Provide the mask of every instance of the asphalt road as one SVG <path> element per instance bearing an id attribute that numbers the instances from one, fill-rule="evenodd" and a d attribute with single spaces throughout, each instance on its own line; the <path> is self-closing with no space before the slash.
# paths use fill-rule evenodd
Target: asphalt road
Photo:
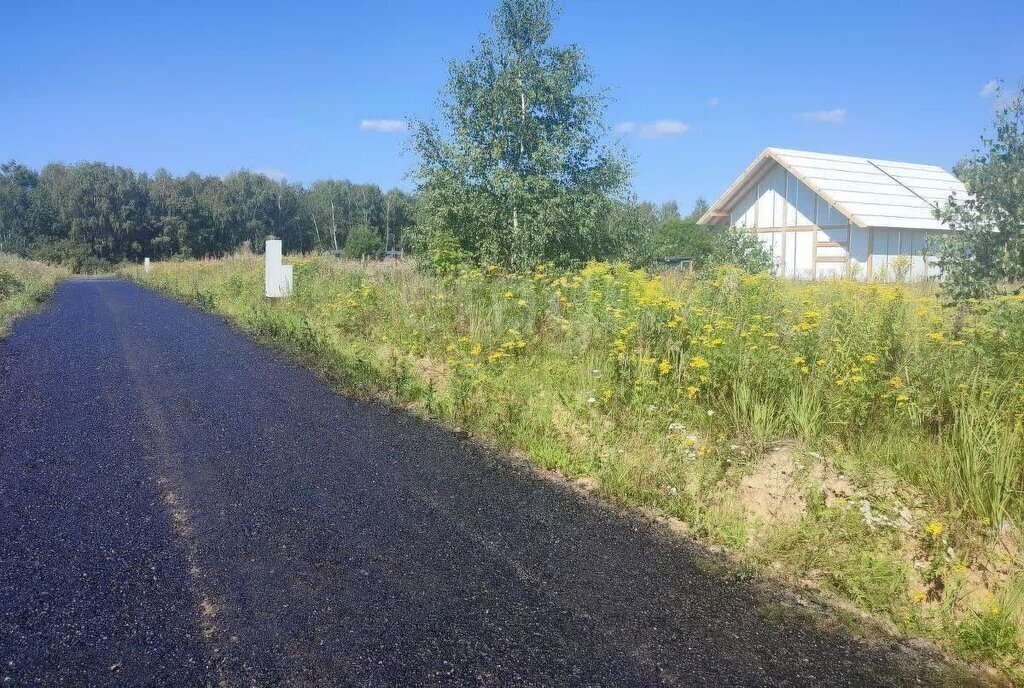
<path id="1" fill-rule="evenodd" d="M 931 666 L 888 645 L 869 645 L 814 629 L 797 619 L 767 620 L 763 592 L 750 584 L 726 582 L 706 573 L 697 548 L 465 443 L 445 429 L 382 406 L 340 397 L 309 374 L 210 316 L 122 281 L 86 280 L 63 284 L 49 309 L 21 321 L 0 348 L 0 671 L 3 685 L 822 685 L 933 685 Z"/>

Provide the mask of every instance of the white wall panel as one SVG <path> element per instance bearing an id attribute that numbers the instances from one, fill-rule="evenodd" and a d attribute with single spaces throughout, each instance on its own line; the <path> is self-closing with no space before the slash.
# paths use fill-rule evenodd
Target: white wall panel
<path id="1" fill-rule="evenodd" d="M 780 227 L 785 225 L 786 219 L 787 204 L 785 199 L 787 171 L 779 165 L 775 165 L 771 173 L 773 208 L 772 218 L 774 227 Z"/>
<path id="2" fill-rule="evenodd" d="M 790 185 L 789 202 L 793 207 L 790 214 L 794 220 L 788 224 L 791 226 L 808 226 L 813 224 L 813 220 L 816 194 L 808 188 L 805 184 L 790 174 Z"/>
<path id="3" fill-rule="evenodd" d="M 757 209 L 756 222 L 755 226 L 759 228 L 773 227 L 777 226 L 773 222 L 773 200 L 774 192 L 771 187 L 769 178 L 765 177 L 760 180 L 757 185 Z"/>
<path id="4" fill-rule="evenodd" d="M 814 233 L 805 231 L 791 233 L 795 239 L 795 277 L 799 278 L 808 279 L 813 278 L 814 274 L 813 254 L 814 252 Z"/>
<path id="5" fill-rule="evenodd" d="M 847 255 L 847 250 L 842 246 L 817 246 L 817 256 L 820 258 L 841 258 L 845 259 Z"/>
<path id="6" fill-rule="evenodd" d="M 816 224 L 822 227 L 829 226 L 844 225 L 848 224 L 848 219 L 837 210 L 826 202 L 823 198 L 819 197 L 817 201 Z"/>
<path id="7" fill-rule="evenodd" d="M 731 225 L 738 227 L 751 228 L 756 227 L 754 222 L 756 197 L 755 190 L 750 190 L 740 200 L 732 211 L 730 219 Z"/>
<path id="8" fill-rule="evenodd" d="M 784 252 L 785 248 L 785 242 L 786 236 L 784 232 L 772 232 L 773 244 L 772 255 L 774 267 L 774 274 L 784 274 L 785 258 Z"/>
<path id="9" fill-rule="evenodd" d="M 781 232 L 784 237 L 783 245 L 784 263 L 784 275 L 791 278 L 795 277 L 796 251 L 796 247 L 795 236 L 797 232 L 788 231 L 790 232 Z"/>
<path id="10" fill-rule="evenodd" d="M 855 227 L 851 227 L 849 231 L 850 236 L 849 247 L 850 264 L 852 269 L 855 266 L 859 266 L 859 273 L 862 278 L 866 277 L 866 267 L 868 260 L 869 251 L 868 246 L 868 230 L 863 228 Z"/>
<path id="11" fill-rule="evenodd" d="M 891 271 L 890 260 L 891 253 L 894 249 L 898 256 L 898 242 L 899 238 L 897 230 L 874 228 L 873 233 L 872 258 L 871 258 L 873 277 L 884 271 Z"/>
<path id="12" fill-rule="evenodd" d="M 849 228 L 827 228 L 825 229 L 819 230 L 817 234 L 819 242 L 828 242 L 847 243 L 849 239 Z"/>

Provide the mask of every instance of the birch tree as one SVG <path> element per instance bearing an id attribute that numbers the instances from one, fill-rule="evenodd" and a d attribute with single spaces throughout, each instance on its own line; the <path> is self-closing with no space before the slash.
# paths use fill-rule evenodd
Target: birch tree
<path id="1" fill-rule="evenodd" d="M 954 172 L 964 183 L 970 195 L 966 198 L 950 197 L 948 204 L 936 214 L 952 229 L 939 244 L 938 263 L 942 273 L 944 294 L 951 300 L 957 302 L 994 295 L 1007 290 L 1019 293 L 1024 289 L 1024 87 L 1007 95 L 1000 86 L 992 134 L 982 135 L 982 147 L 954 167 Z"/>
<path id="2" fill-rule="evenodd" d="M 450 76 L 439 103 L 443 125 L 424 121 L 414 123 L 414 148 L 421 160 L 415 175 L 419 185 L 419 243 L 455 239 L 472 258 L 518 269 L 547 260 L 567 263 L 615 255 L 629 238 L 605 223 L 612 205 L 625 196 L 629 174 L 626 156 L 605 144 L 607 131 L 601 121 L 607 96 L 592 86 L 593 74 L 580 47 L 550 45 L 554 12 L 550 0 L 502 0 L 492 17 L 492 34 L 483 38 L 468 60 L 450 62 Z"/>

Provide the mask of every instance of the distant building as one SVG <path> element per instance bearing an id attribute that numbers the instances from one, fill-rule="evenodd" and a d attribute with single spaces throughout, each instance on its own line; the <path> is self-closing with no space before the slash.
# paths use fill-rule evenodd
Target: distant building
<path id="1" fill-rule="evenodd" d="M 902 254 L 910 259 L 910 277 L 918 279 L 938 274 L 927 248 L 928 238 L 951 230 L 935 218 L 935 210 L 945 205 L 950 195 L 967 196 L 965 186 L 950 173 L 937 166 L 771 148 L 766 149 L 699 219 L 700 224 L 741 227 L 755 232 L 774 257 L 777 274 L 804 279 L 855 274 L 867 278 L 887 267 L 891 274 L 894 259 Z"/>
<path id="2" fill-rule="evenodd" d="M 674 269 L 683 272 L 690 273 L 694 272 L 695 258 L 690 256 L 675 255 L 671 256 L 665 256 L 656 258 L 654 263 L 664 265 L 668 269 Z"/>

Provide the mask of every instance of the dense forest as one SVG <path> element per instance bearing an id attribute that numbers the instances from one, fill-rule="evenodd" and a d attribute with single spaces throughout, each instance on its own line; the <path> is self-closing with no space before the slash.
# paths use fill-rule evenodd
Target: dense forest
<path id="1" fill-rule="evenodd" d="M 155 258 L 221 256 L 248 242 L 257 251 L 269 234 L 283 239 L 286 251 L 339 250 L 359 256 L 407 247 L 408 229 L 413 223 L 414 197 L 396 188 L 384 193 L 376 184 L 355 184 L 345 180 L 323 180 L 306 187 L 243 170 L 221 177 L 195 174 L 176 177 L 162 170 L 151 176 L 127 168 L 96 162 L 84 162 L 71 165 L 52 163 L 37 171 L 12 161 L 0 166 L 0 250 L 68 264 L 78 270 L 91 271 L 125 260 L 137 261 L 146 255 Z"/>

